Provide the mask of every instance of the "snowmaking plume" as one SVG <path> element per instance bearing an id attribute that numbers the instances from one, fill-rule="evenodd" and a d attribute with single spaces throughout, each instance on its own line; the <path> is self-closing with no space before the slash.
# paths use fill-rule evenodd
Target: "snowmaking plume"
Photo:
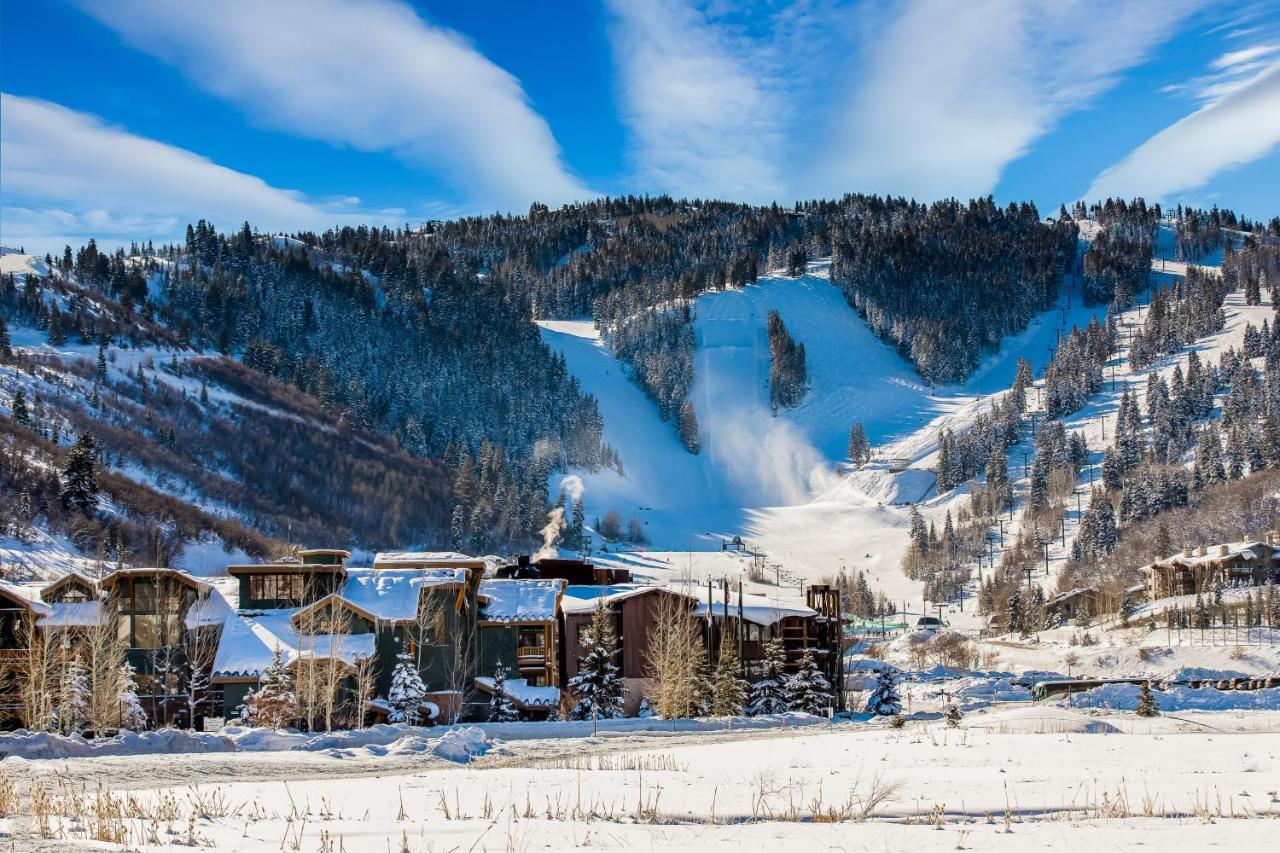
<path id="1" fill-rule="evenodd" d="M 543 543 L 541 547 L 533 556 L 534 560 L 556 557 L 555 543 L 566 526 L 564 518 L 564 511 L 562 507 L 557 505 L 548 514 L 548 523 L 540 531 L 543 538 Z"/>

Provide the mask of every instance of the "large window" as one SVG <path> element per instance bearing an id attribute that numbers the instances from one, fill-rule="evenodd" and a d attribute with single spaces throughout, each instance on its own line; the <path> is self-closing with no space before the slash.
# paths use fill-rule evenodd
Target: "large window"
<path id="1" fill-rule="evenodd" d="M 290 574 L 266 574 L 250 576 L 250 597 L 255 600 L 268 600 L 295 603 L 301 603 L 303 592 L 303 578 L 301 574 L 292 573 Z"/>
<path id="2" fill-rule="evenodd" d="M 520 648 L 533 647 L 544 647 L 546 634 L 544 626 L 519 626 L 517 633 L 517 645 Z"/>

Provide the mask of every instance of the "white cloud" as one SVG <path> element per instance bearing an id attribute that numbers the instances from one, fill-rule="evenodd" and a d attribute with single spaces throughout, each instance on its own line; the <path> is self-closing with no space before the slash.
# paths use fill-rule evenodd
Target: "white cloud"
<path id="1" fill-rule="evenodd" d="M 814 161 L 805 183 L 811 192 L 857 190 L 935 198 L 942 195 L 971 196 L 987 193 L 996 186 L 1006 165 L 1024 153 L 1067 114 L 1086 105 L 1116 82 L 1118 73 L 1145 60 L 1153 48 L 1168 38 L 1199 2 L 1192 0 L 1167 4 L 1155 15 L 1146 0 L 1064 2 L 1011 0 L 976 0 L 960 4 L 944 0 L 914 0 L 890 20 L 877 19 L 868 30 L 869 56 L 848 96 L 837 94 L 828 146 Z"/>
<path id="2" fill-rule="evenodd" d="M 109 245 L 136 239 L 178 237 L 187 223 L 203 217 L 228 230 L 247 220 L 263 230 L 321 229 L 345 222 L 402 220 L 403 211 L 363 212 L 346 203 L 317 204 L 294 192 L 273 187 L 258 178 L 219 165 L 190 151 L 135 135 L 93 117 L 46 101 L 6 94 L 0 95 L 0 180 L 5 192 L 0 217 L 0 241 L 42 251 L 58 251 L 64 243 L 80 244 L 92 236 Z"/>
<path id="3" fill-rule="evenodd" d="M 558 147 L 546 122 L 533 110 L 518 80 L 485 58 L 459 34 L 427 24 L 406 4 L 392 0 L 223 0 L 201 3 L 173 3 L 166 0 L 77 0 L 88 13 L 117 32 L 133 46 L 181 68 L 198 87 L 235 104 L 264 126 L 366 151 L 388 151 L 451 182 L 471 204 L 518 209 L 535 200 L 557 204 L 592 194 L 563 165 Z"/>
<path id="4" fill-rule="evenodd" d="M 1071 112 L 1084 107 L 1115 83 L 1121 72 L 1144 61 L 1204 0 L 1173 0 L 1153 15 L 1146 0 L 913 0 L 900 4 L 830 0 L 784 0 L 762 6 L 740 0 L 610 0 L 612 45 L 618 70 L 624 119 L 630 129 L 641 176 L 672 192 L 761 200 L 836 195 L 848 191 L 868 191 L 930 199 L 946 195 L 971 196 L 992 192 L 1006 167 Z"/>
<path id="5" fill-rule="evenodd" d="M 1122 160 L 1102 172 L 1093 182 L 1086 197 L 1096 199 L 1109 195 L 1127 197 L 1141 195 L 1151 199 L 1162 199 L 1175 192 L 1201 187 L 1221 171 L 1249 163 L 1266 155 L 1280 143 L 1280 63 L 1274 63 L 1245 83 L 1235 86 L 1226 94 L 1161 131 L 1140 145 Z"/>
<path id="6" fill-rule="evenodd" d="M 612 17 L 609 32 L 621 90 L 622 116 L 632 135 L 639 179 L 654 189 L 684 195 L 758 201 L 777 199 L 783 190 L 778 164 L 784 143 L 788 107 L 764 71 L 766 47 L 719 25 L 704 11 L 682 0 L 641 1 L 607 0 Z"/>

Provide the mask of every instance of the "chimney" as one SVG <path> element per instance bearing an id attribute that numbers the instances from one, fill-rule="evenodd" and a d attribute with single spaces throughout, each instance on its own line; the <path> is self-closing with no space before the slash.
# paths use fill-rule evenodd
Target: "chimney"
<path id="1" fill-rule="evenodd" d="M 1202 543 L 1197 547 L 1196 555 L 1201 557 L 1206 556 L 1207 552 L 1206 546 Z"/>
<path id="2" fill-rule="evenodd" d="M 1223 544 L 1218 547 L 1218 557 L 1224 557 L 1228 556 L 1229 552 L 1229 548 L 1227 544 Z"/>
<path id="3" fill-rule="evenodd" d="M 1193 548 L 1190 546 L 1184 546 L 1182 553 L 1183 558 L 1189 558 L 1193 556 Z"/>

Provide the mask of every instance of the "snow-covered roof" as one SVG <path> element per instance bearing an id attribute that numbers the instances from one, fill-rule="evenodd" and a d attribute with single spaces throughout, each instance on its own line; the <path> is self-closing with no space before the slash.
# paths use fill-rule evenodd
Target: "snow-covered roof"
<path id="1" fill-rule="evenodd" d="M 44 615 L 50 612 L 49 605 L 40 600 L 38 588 L 34 588 L 17 584 L 0 579 L 0 592 L 4 592 L 37 613 Z"/>
<path id="2" fill-rule="evenodd" d="M 375 569 L 384 566 L 393 567 L 398 564 L 408 564 L 413 565 L 425 563 L 434 563 L 443 565 L 454 564 L 473 564 L 483 562 L 477 558 L 457 552 L 431 551 L 389 551 L 376 553 L 374 559 Z"/>
<path id="3" fill-rule="evenodd" d="M 766 596 L 746 593 L 742 598 L 741 615 L 745 621 L 764 626 L 770 626 L 788 617 L 810 618 L 818 615 L 817 611 L 804 605 L 784 603 Z M 723 591 L 713 589 L 711 596 L 711 611 L 713 616 L 721 616 L 725 612 Z M 739 607 L 737 597 L 731 594 L 728 605 L 728 613 L 731 618 L 739 616 Z M 703 596 L 694 611 L 695 616 L 706 617 L 708 610 L 708 600 Z"/>
<path id="4" fill-rule="evenodd" d="M 213 588 L 210 584 L 182 570 L 164 567 L 125 567 L 115 569 L 103 577 L 98 583 L 102 586 L 108 586 L 115 581 L 122 578 L 132 576 L 158 576 L 173 577 L 191 586 L 201 592 L 207 592 Z"/>
<path id="5" fill-rule="evenodd" d="M 553 708 L 559 705 L 560 697 L 560 691 L 557 687 L 530 686 L 525 679 L 518 679 L 508 678 L 505 683 L 505 690 L 516 706 L 520 708 L 536 707 L 541 708 Z M 493 694 L 493 678 L 487 676 L 475 677 L 475 685 L 487 693 Z"/>
<path id="6" fill-rule="evenodd" d="M 339 593 L 340 597 L 380 620 L 396 622 L 411 621 L 416 618 L 421 590 L 425 587 L 467 583 L 467 568 L 410 569 L 349 569 L 346 580 Z"/>
<path id="7" fill-rule="evenodd" d="M 1280 559 L 1280 547 L 1268 544 L 1262 541 L 1244 541 L 1205 546 L 1203 555 L 1198 547 L 1185 550 L 1142 567 L 1139 571 L 1149 571 L 1156 566 L 1167 568 L 1177 565 L 1192 567 L 1215 564 L 1225 560 L 1237 559 L 1248 560 L 1257 560 L 1262 555 L 1269 555 L 1273 560 Z"/>
<path id="8" fill-rule="evenodd" d="M 106 614 L 98 599 L 78 602 L 57 602 L 49 605 L 50 612 L 39 620 L 39 625 L 43 627 L 87 627 L 101 624 Z"/>
<path id="9" fill-rule="evenodd" d="M 480 612 L 480 619 L 492 622 L 547 621 L 555 619 L 560 596 L 567 586 L 564 579 L 490 579 L 481 582 L 477 595 L 483 600 Z"/>
<path id="10" fill-rule="evenodd" d="M 42 598 L 59 588 L 70 583 L 77 582 L 91 590 L 97 590 L 97 580 L 74 569 L 70 569 L 61 577 L 43 586 L 40 593 Z"/>
<path id="11" fill-rule="evenodd" d="M 214 660 L 213 673 L 214 677 L 257 677 L 270 665 L 277 648 L 282 649 L 286 663 L 301 658 L 321 658 L 336 657 L 350 665 L 374 654 L 376 637 L 374 633 L 346 635 L 317 635 L 299 636 L 291 620 L 297 608 L 243 612 L 226 621 Z"/>
<path id="12" fill-rule="evenodd" d="M 616 584 L 612 585 L 567 585 L 561 601 L 561 611 L 567 614 L 589 613 L 594 611 L 597 600 L 603 599 L 607 606 L 624 599 L 664 588 L 658 586 L 631 584 Z"/>

